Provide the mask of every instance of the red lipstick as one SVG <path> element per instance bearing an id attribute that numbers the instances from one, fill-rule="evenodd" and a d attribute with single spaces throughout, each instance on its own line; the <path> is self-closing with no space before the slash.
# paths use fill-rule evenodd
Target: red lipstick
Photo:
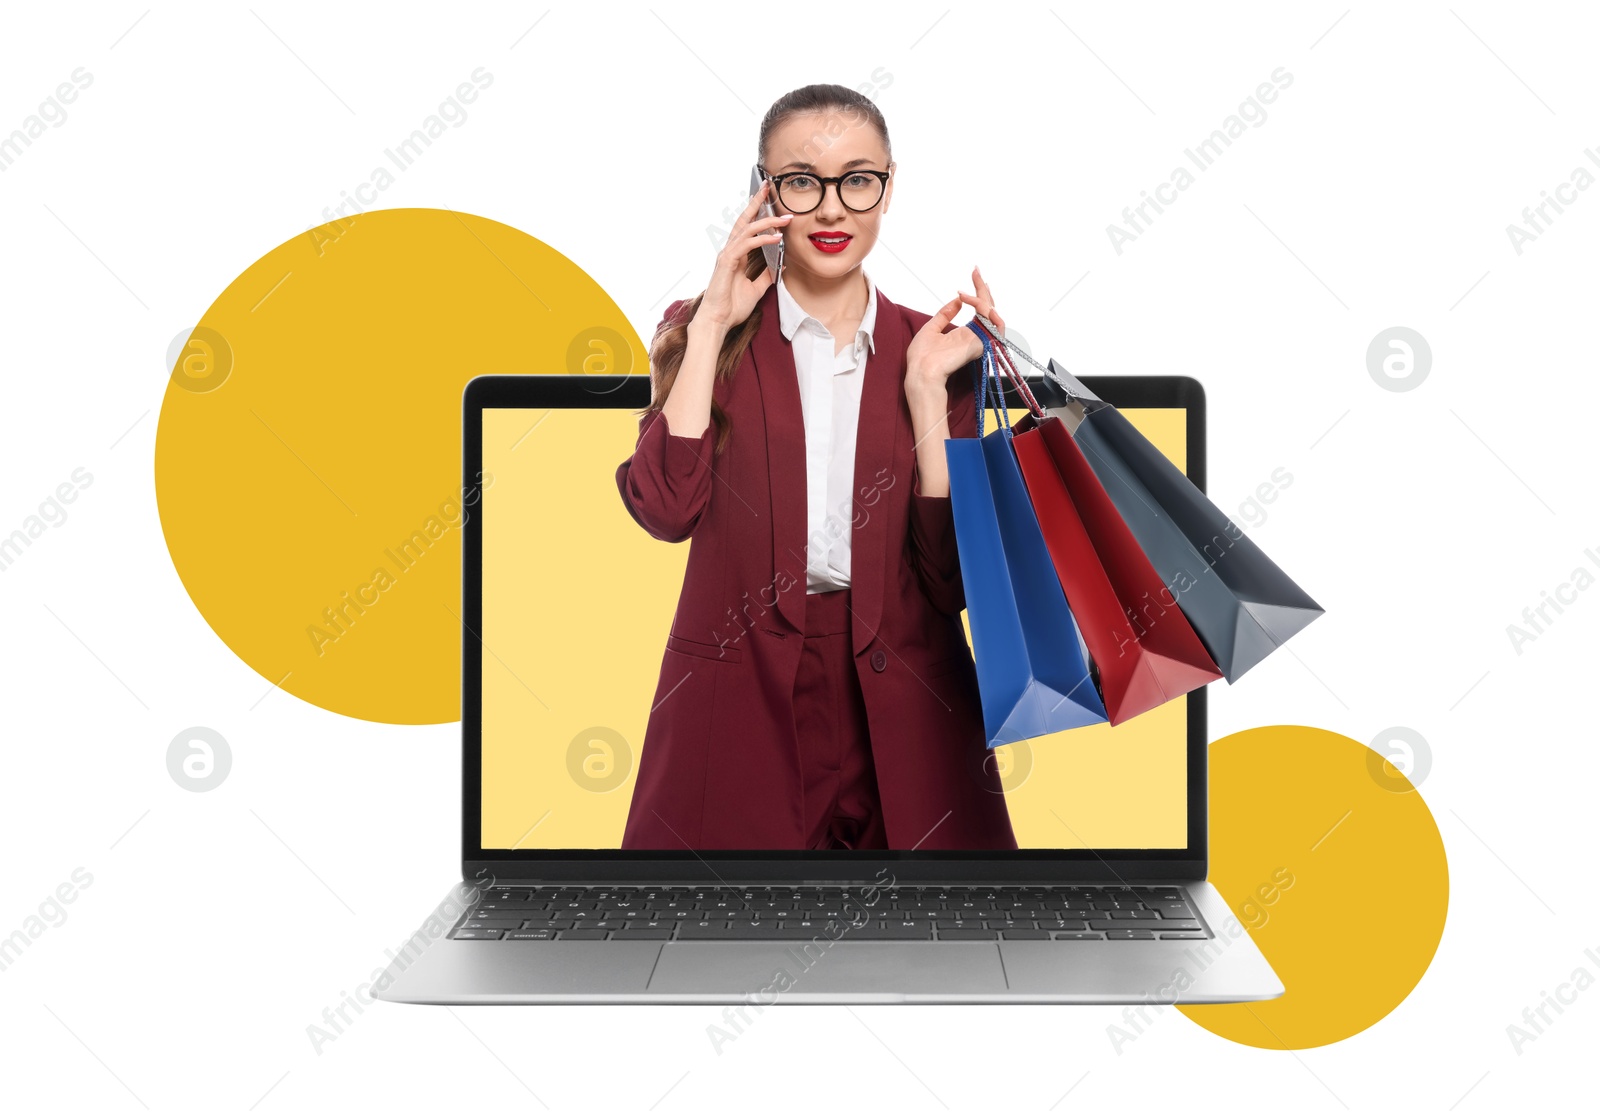
<path id="1" fill-rule="evenodd" d="M 818 249 L 826 253 L 835 253 L 842 252 L 850 243 L 852 236 L 842 231 L 819 231 L 808 235 L 808 240 Z"/>

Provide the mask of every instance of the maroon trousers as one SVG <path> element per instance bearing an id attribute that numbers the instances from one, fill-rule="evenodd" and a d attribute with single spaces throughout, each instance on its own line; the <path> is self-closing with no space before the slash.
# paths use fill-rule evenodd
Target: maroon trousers
<path id="1" fill-rule="evenodd" d="M 888 846 L 871 750 L 866 711 L 851 649 L 850 589 L 805 594 L 805 636 L 795 683 L 794 719 L 799 747 L 803 821 L 808 849 L 880 849 Z"/>

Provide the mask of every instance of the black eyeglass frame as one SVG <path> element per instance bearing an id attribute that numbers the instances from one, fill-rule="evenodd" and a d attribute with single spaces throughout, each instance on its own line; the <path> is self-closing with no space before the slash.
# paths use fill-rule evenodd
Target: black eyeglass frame
<path id="1" fill-rule="evenodd" d="M 809 213 L 820 207 L 825 198 L 828 185 L 833 184 L 841 205 L 852 212 L 865 213 L 874 209 L 883 201 L 892 172 L 865 168 L 854 169 L 840 176 L 824 177 L 809 171 L 794 171 L 771 175 L 758 165 L 759 172 L 773 183 L 775 197 L 791 213 L 799 215 Z M 796 176 L 808 176 L 818 180 L 821 186 L 821 192 L 817 203 L 806 210 L 796 210 L 781 198 L 782 181 Z M 843 199 L 841 184 L 844 179 L 859 174 L 866 174 L 878 178 L 880 185 L 880 195 L 869 207 L 857 209 Z"/>

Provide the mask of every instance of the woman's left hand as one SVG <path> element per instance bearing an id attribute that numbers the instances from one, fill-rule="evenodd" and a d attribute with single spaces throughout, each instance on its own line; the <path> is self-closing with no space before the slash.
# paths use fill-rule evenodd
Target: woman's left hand
<path id="1" fill-rule="evenodd" d="M 982 355 L 982 343 L 976 334 L 964 324 L 957 330 L 947 330 L 962 303 L 969 304 L 1004 333 L 1005 322 L 995 308 L 990 290 L 976 266 L 972 273 L 976 296 L 958 291 L 957 297 L 939 309 L 921 328 L 908 347 L 906 385 L 908 396 L 924 393 L 944 393 L 947 379 L 955 372 Z"/>

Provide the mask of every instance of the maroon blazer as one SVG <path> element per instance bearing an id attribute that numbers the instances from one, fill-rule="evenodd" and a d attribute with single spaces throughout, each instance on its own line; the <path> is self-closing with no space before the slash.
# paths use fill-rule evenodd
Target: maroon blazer
<path id="1" fill-rule="evenodd" d="M 714 424 L 697 437 L 672 435 L 660 414 L 645 415 L 633 454 L 616 469 L 617 486 L 629 514 L 652 536 L 671 543 L 691 539 L 683 586 L 664 651 L 622 847 L 652 849 L 799 849 L 803 847 L 799 758 L 792 700 L 804 633 L 808 526 L 803 415 L 792 346 L 781 334 L 776 284 L 763 293 L 760 327 L 730 381 L 716 383 L 712 395 L 732 420 L 729 444 L 713 457 Z M 903 386 L 907 345 L 930 316 L 892 302 L 879 289 L 873 348 L 866 359 L 855 459 L 854 515 L 851 526 L 852 646 L 866 709 L 888 847 L 899 850 L 1016 848 L 1005 802 L 985 741 L 976 672 L 959 616 L 965 604 L 949 499 L 919 493 L 913 430 Z M 973 363 L 949 379 L 949 426 L 953 437 L 975 437 Z M 678 316 L 686 300 L 668 306 L 663 322 Z"/>

